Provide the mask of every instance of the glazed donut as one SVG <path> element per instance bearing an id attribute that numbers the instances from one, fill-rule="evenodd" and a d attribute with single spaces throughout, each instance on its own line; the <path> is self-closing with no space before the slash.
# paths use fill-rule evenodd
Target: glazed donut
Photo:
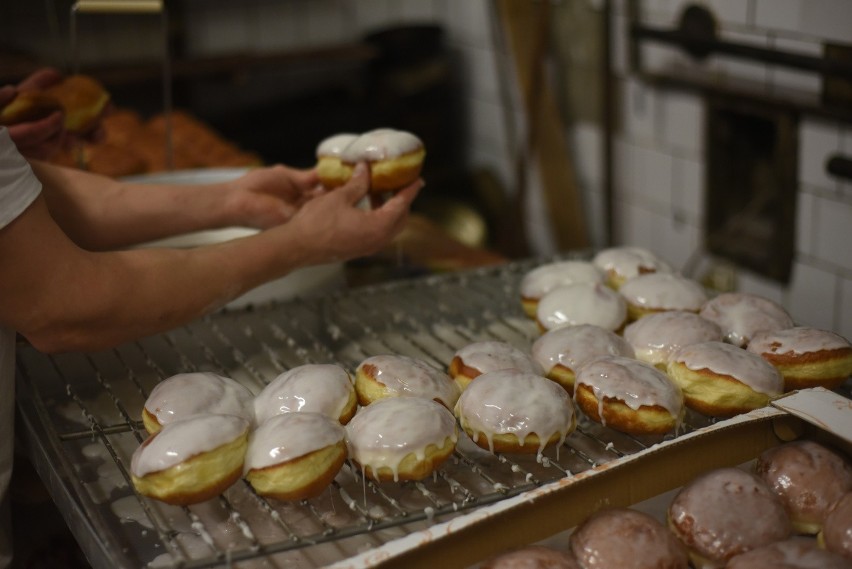
<path id="1" fill-rule="evenodd" d="M 232 415 L 202 414 L 166 424 L 160 431 L 148 437 L 135 451 L 131 460 L 131 477 L 135 488 L 141 494 L 173 505 L 185 505 L 203 502 L 221 493 L 242 476 L 250 425 L 244 418 Z"/>
<path id="2" fill-rule="evenodd" d="M 756 333 L 763 331 L 773 331 L 790 328 L 794 325 L 792 319 L 782 306 L 768 299 L 748 293 L 732 293 L 721 294 L 707 301 L 702 307 L 699 313 L 702 317 L 719 325 L 722 330 L 724 341 L 740 347 L 745 347 Z"/>
<path id="3" fill-rule="evenodd" d="M 697 313 L 707 300 L 707 294 L 703 287 L 696 281 L 671 273 L 652 273 L 634 277 L 627 281 L 620 287 L 619 291 L 626 301 L 628 313 L 631 320 L 637 320 L 644 316 L 654 313 L 674 310 L 687 311 Z"/>
<path id="4" fill-rule="evenodd" d="M 595 283 L 603 283 L 605 278 L 604 273 L 590 262 L 570 260 L 545 264 L 534 269 L 525 274 L 519 286 L 522 305 L 525 314 L 530 318 L 535 318 L 537 305 L 541 297 L 558 286 L 584 282 Z"/>
<path id="5" fill-rule="evenodd" d="M 565 439 L 576 428 L 576 419 L 571 401 L 565 390 L 555 383 L 541 376 L 516 370 L 498 370 L 481 375 L 462 393 L 455 408 L 455 413 L 462 428 L 477 445 L 491 452 L 521 453 L 541 455 L 546 447 L 563 443 Z"/>
<path id="6" fill-rule="evenodd" d="M 736 468 L 721 468 L 704 474 L 692 480 L 678 492 L 667 510 L 668 526 L 686 547 L 693 566 L 705 568 L 719 568 L 735 556 L 770 543 L 786 539 L 791 535 L 792 527 L 782 504 L 763 482 L 754 475 Z"/>
<path id="7" fill-rule="evenodd" d="M 532 345 L 532 356 L 545 372 L 547 378 L 559 383 L 568 393 L 573 395 L 576 374 L 583 365 L 596 357 L 605 355 L 622 356 L 630 358 L 634 357 L 634 350 L 624 339 L 613 332 L 591 324 L 583 324 L 551 330 L 539 337 Z"/>
<path id="8" fill-rule="evenodd" d="M 852 372 L 852 344 L 844 338 L 832 332 L 808 327 L 796 327 L 780 330 L 755 333 L 746 350 L 760 356 L 774 366 L 784 378 L 784 390 L 792 390 L 820 386 L 830 389 L 836 389 L 845 382 Z"/>
<path id="9" fill-rule="evenodd" d="M 537 307 L 536 318 L 539 328 L 544 332 L 562 327 L 583 324 L 593 324 L 612 331 L 620 330 L 626 322 L 627 310 L 624 298 L 602 283 L 577 283 L 554 288 L 540 299 Z"/>
<path id="10" fill-rule="evenodd" d="M 174 375 L 156 385 L 145 402 L 142 414 L 142 420 L 147 431 L 152 434 L 157 432 L 166 424 L 198 414 L 229 414 L 239 416 L 254 424 L 254 395 L 246 387 L 232 379 L 208 372 L 194 372 Z"/>
<path id="11" fill-rule="evenodd" d="M 818 535 L 818 541 L 820 545 L 829 551 L 839 554 L 848 560 L 852 560 L 852 523 L 852 491 L 841 497 L 831 508 L 824 520 L 822 529 Z"/>
<path id="12" fill-rule="evenodd" d="M 370 167 L 370 192 L 379 193 L 397 190 L 413 182 L 419 177 L 425 157 L 425 149 L 421 140 L 412 133 L 388 128 L 381 128 L 364 133 L 351 140 L 347 134 L 333 136 L 322 141 L 317 149 L 318 161 L 323 157 L 330 157 L 319 174 L 321 183 L 330 189 L 348 181 L 356 164 L 365 160 Z M 339 167 L 334 160 L 335 153 L 339 158 Z"/>
<path id="13" fill-rule="evenodd" d="M 462 391 L 466 389 L 470 382 L 483 373 L 504 369 L 515 369 L 539 375 L 543 372 L 540 367 L 529 354 L 505 342 L 495 341 L 483 341 L 469 344 L 456 351 L 447 371 Z"/>
<path id="14" fill-rule="evenodd" d="M 654 367 L 638 360 L 617 356 L 600 356 L 583 365 L 576 377 L 574 398 L 579 408 L 592 420 L 619 431 L 631 434 L 663 434 L 676 429 L 681 423 L 684 413 L 684 400 L 680 388 L 663 373 Z"/>
<path id="15" fill-rule="evenodd" d="M 366 477 L 378 481 L 420 480 L 432 474 L 454 451 L 458 436 L 457 426 L 453 415 L 443 406 L 429 399 L 403 396 L 382 399 L 360 410 L 345 428 L 349 456 Z"/>
<path id="16" fill-rule="evenodd" d="M 665 372 L 670 355 L 684 346 L 701 342 L 722 340 L 722 333 L 719 326 L 691 312 L 679 311 L 667 311 L 649 315 L 629 324 L 624 331 L 624 339 L 631 345 L 636 358 L 652 365 Z"/>
<path id="17" fill-rule="evenodd" d="M 849 569 L 849 561 L 839 555 L 820 549 L 815 540 L 798 537 L 769 544 L 736 556 L 725 565 L 725 569 Z"/>
<path id="18" fill-rule="evenodd" d="M 759 356 L 732 345 L 721 342 L 704 342 L 683 347 L 671 356 L 667 368 L 667 373 L 683 390 L 686 406 L 708 416 L 730 416 L 766 406 L 770 400 L 783 392 L 783 379 L 778 371 Z"/>
<path id="19" fill-rule="evenodd" d="M 244 476 L 259 495 L 284 500 L 300 500 L 315 497 L 325 490 L 340 470 L 346 458 L 345 430 L 336 419 L 321 413 L 304 412 L 278 414 L 263 422 L 249 437 L 244 466 Z"/>
<path id="20" fill-rule="evenodd" d="M 607 282 L 613 289 L 618 290 L 628 280 L 639 275 L 653 273 L 669 273 L 673 270 L 668 264 L 649 251 L 643 248 L 625 246 L 605 249 L 597 253 L 591 262 L 606 273 Z"/>
<path id="21" fill-rule="evenodd" d="M 421 360 L 401 355 L 376 355 L 363 360 L 356 369 L 355 389 L 360 404 L 366 406 L 380 399 L 389 397 L 408 396 L 422 397 L 435 400 L 449 409 L 453 408 L 460 394 L 459 386 L 445 373 L 430 366 Z"/>
<path id="22" fill-rule="evenodd" d="M 664 525 L 649 515 L 635 510 L 618 508 L 600 510 L 589 517 L 571 534 L 569 543 L 573 554 L 583 569 L 623 568 L 638 569 L 688 569 L 688 558 L 685 548 Z"/>
<path id="23" fill-rule="evenodd" d="M 96 127 L 110 100 L 110 95 L 100 83 L 92 77 L 84 75 L 69 75 L 60 82 L 45 89 L 44 94 L 54 98 L 59 101 L 65 112 L 64 122 L 66 130 L 73 133 L 84 134 Z"/>
<path id="24" fill-rule="evenodd" d="M 532 545 L 497 555 L 488 559 L 480 565 L 478 569 L 583 569 L 572 556 L 566 553 L 546 546 Z"/>
<path id="25" fill-rule="evenodd" d="M 36 121 L 45 118 L 55 112 L 64 110 L 62 106 L 56 98 L 37 91 L 20 91 L 14 99 L 0 110 L 0 125 L 9 126 L 24 122 Z"/>
<path id="26" fill-rule="evenodd" d="M 349 166 L 344 166 L 340 157 L 344 148 L 358 138 L 358 134 L 348 133 L 341 133 L 329 137 L 321 141 L 316 149 L 317 164 L 316 168 L 321 184 L 330 189 L 345 184 L 351 176 L 353 169 Z"/>
<path id="27" fill-rule="evenodd" d="M 262 390 L 254 400 L 254 408 L 256 419 L 259 424 L 276 415 L 292 412 L 317 412 L 336 420 L 345 425 L 354 415 L 357 409 L 357 397 L 349 374 L 341 366 L 330 364 L 306 364 L 289 370 L 279 375 Z"/>
<path id="28" fill-rule="evenodd" d="M 813 441 L 796 441 L 766 450 L 758 458 L 755 465 L 755 472 L 781 500 L 796 531 L 803 534 L 817 534 L 831 506 L 846 493 L 852 491 L 852 465 L 840 455 Z"/>

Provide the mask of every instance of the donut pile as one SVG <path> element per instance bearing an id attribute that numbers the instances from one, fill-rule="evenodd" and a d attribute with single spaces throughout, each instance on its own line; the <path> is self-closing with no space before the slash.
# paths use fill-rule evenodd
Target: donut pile
<path id="1" fill-rule="evenodd" d="M 612 567 L 635 569 L 686 569 L 690 566 L 703 569 L 843 569 L 852 565 L 852 464 L 840 453 L 816 442 L 804 440 L 785 444 L 765 451 L 750 468 L 719 468 L 700 475 L 681 488 L 668 505 L 664 522 L 638 510 L 620 508 L 602 509 L 587 517 L 562 544 L 556 541 L 550 546 L 534 545 L 498 554 L 483 563 L 480 569 L 508 569 L 521 568 L 598 569 Z"/>
<path id="2" fill-rule="evenodd" d="M 852 343 L 831 331 L 796 325 L 788 313 L 779 304 L 751 293 L 726 293 L 710 298 L 700 283 L 676 274 L 669 265 L 644 248 L 616 247 L 602 250 L 589 261 L 562 261 L 540 265 L 523 276 L 519 289 L 524 314 L 535 320 L 542 335 L 533 344 L 532 353 L 547 377 L 561 384 L 574 398 L 579 408 L 590 418 L 626 432 L 637 434 L 659 433 L 677 427 L 684 407 L 708 416 L 727 417 L 762 407 L 786 391 L 811 387 L 838 388 L 852 373 Z M 657 369 L 656 374 L 635 363 L 639 361 Z"/>

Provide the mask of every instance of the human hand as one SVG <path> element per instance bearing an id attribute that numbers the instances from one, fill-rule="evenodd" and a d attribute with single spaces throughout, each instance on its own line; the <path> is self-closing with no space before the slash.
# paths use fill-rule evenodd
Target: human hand
<path id="1" fill-rule="evenodd" d="M 376 253 L 388 244 L 405 226 L 411 204 L 424 184 L 421 178 L 397 192 L 378 207 L 371 209 L 358 208 L 358 203 L 367 195 L 369 188 L 369 173 L 365 163 L 358 163 L 349 182 L 331 191 L 322 194 L 307 202 L 293 217 L 286 227 L 293 232 L 305 258 L 305 264 L 312 264 L 345 260 Z"/>
<path id="2" fill-rule="evenodd" d="M 66 139 L 66 135 L 63 122 L 63 113 L 57 110 L 45 116 L 35 119 L 7 126 L 10 136 L 20 152 L 26 157 L 32 159 L 48 159 L 55 155 L 63 145 Z M 35 72 L 22 81 L 16 86 L 8 85 L 0 88 L 0 108 L 4 107 L 13 101 L 20 93 L 30 91 L 39 91 L 57 82 L 62 78 L 59 72 L 51 68 L 45 68 Z"/>
<path id="3" fill-rule="evenodd" d="M 316 171 L 312 169 L 302 170 L 280 165 L 254 169 L 227 184 L 226 208 L 231 214 L 234 224 L 261 229 L 265 229 L 288 221 L 308 201 L 325 192 L 319 185 Z"/>

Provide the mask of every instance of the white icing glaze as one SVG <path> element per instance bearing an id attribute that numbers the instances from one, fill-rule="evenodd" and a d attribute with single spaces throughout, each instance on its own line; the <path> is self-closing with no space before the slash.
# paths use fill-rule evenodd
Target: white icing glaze
<path id="1" fill-rule="evenodd" d="M 849 569 L 851 562 L 838 555 L 819 548 L 815 540 L 802 538 L 792 538 L 787 540 L 773 543 L 736 556 L 728 562 L 725 569 Z"/>
<path id="2" fill-rule="evenodd" d="M 459 396 L 460 390 L 457 384 L 445 373 L 430 366 L 424 362 L 410 357 L 398 355 L 378 355 L 367 358 L 358 365 L 359 372 L 366 366 L 371 366 L 375 368 L 374 373 L 370 374 L 376 381 L 386 386 L 390 393 L 399 396 L 412 396 L 440 400 L 448 408 L 452 408 Z"/>
<path id="3" fill-rule="evenodd" d="M 523 298 L 537 299 L 558 286 L 584 282 L 596 283 L 604 281 L 605 277 L 604 273 L 590 262 L 582 261 L 561 261 L 540 266 L 527 273 L 523 278 L 520 284 L 520 293 Z"/>
<path id="4" fill-rule="evenodd" d="M 847 557 L 852 558 L 852 492 L 849 492 L 837 501 L 832 507 L 825 519 L 822 532 L 826 548 L 831 551 L 838 553 Z"/>
<path id="5" fill-rule="evenodd" d="M 316 154 L 317 158 L 321 158 L 325 156 L 332 157 L 339 157 L 342 153 L 344 149 L 356 139 L 358 138 L 358 134 L 348 133 L 341 133 L 329 137 L 321 141 L 316 148 Z"/>
<path id="6" fill-rule="evenodd" d="M 480 375 L 461 395 L 454 412 L 474 434 L 473 438 L 485 437 L 492 452 L 494 447 L 493 438 L 495 434 L 514 434 L 521 444 L 530 433 L 535 433 L 540 439 L 539 455 L 553 435 L 559 434 L 561 444 L 574 426 L 574 406 L 565 390 L 556 383 L 538 375 L 512 370 L 500 370 Z"/>
<path id="7" fill-rule="evenodd" d="M 730 376 L 745 384 L 755 391 L 772 396 L 780 394 L 783 390 L 783 379 L 779 372 L 773 366 L 757 355 L 735 346 L 721 342 L 704 342 L 683 347 L 672 355 L 670 361 L 675 361 L 683 364 L 689 369 L 695 371 L 707 369 L 714 373 Z"/>
<path id="8" fill-rule="evenodd" d="M 645 249 L 637 247 L 613 247 L 599 252 L 593 259 L 592 263 L 604 271 L 612 271 L 624 278 L 631 278 L 643 273 L 650 273 L 655 272 L 668 273 L 672 272 L 672 268 L 651 252 Z"/>
<path id="9" fill-rule="evenodd" d="M 232 379 L 207 372 L 194 372 L 174 375 L 156 385 L 145 403 L 145 408 L 163 425 L 200 413 L 229 414 L 240 416 L 254 424 L 254 396 L 249 389 Z"/>
<path id="10" fill-rule="evenodd" d="M 319 413 L 302 412 L 298 413 L 288 413 L 271 417 L 250 434 L 247 452 L 244 465 L 244 472 L 285 463 L 310 453 L 336 444 L 344 440 L 345 430 L 336 420 Z"/>
<path id="11" fill-rule="evenodd" d="M 199 454 L 210 451 L 235 440 L 249 430 L 249 423 L 246 419 L 234 415 L 212 414 L 203 414 L 172 422 L 165 425 L 161 431 L 150 437 L 137 448 L 131 459 L 131 473 L 140 478 L 152 472 L 158 472 L 178 465 Z"/>
<path id="12" fill-rule="evenodd" d="M 255 412 L 259 424 L 273 416 L 291 412 L 317 412 L 337 420 L 346 407 L 355 389 L 347 372 L 339 366 L 330 364 L 308 364 L 291 369 L 281 374 L 268 384 L 254 400 Z"/>
<path id="13" fill-rule="evenodd" d="M 398 157 L 417 150 L 422 147 L 422 141 L 412 133 L 386 128 L 382 128 L 363 133 L 344 148 L 340 155 L 342 161 L 349 163 L 356 163 L 360 161 L 375 161 Z"/>
<path id="14" fill-rule="evenodd" d="M 455 357 L 459 357 L 465 366 L 473 368 L 482 373 L 504 369 L 515 369 L 536 374 L 541 374 L 542 370 L 530 355 L 505 342 L 493 341 L 483 341 L 469 344 L 460 349 L 455 353 Z"/>
<path id="15" fill-rule="evenodd" d="M 602 405 L 605 398 L 613 398 L 623 401 L 630 409 L 637 410 L 643 406 L 649 407 L 657 405 L 662 407 L 675 417 L 680 417 L 683 410 L 683 395 L 681 390 L 668 376 L 649 364 L 633 359 L 617 356 L 601 356 L 583 365 L 576 377 L 576 388 L 583 384 L 591 388 L 596 398 Z"/>
<path id="16" fill-rule="evenodd" d="M 637 276 L 629 280 L 621 287 L 620 292 L 629 303 L 639 307 L 653 309 L 698 311 L 707 299 L 707 294 L 703 287 L 697 282 L 672 273 L 652 273 Z"/>
<path id="17" fill-rule="evenodd" d="M 725 293 L 707 301 L 701 309 L 699 314 L 703 317 L 718 324 L 723 332 L 725 341 L 740 347 L 746 346 L 750 340 L 757 332 L 766 331 L 773 331 L 792 327 L 794 323 L 789 315 L 782 306 L 770 300 L 749 293 Z"/>
<path id="18" fill-rule="evenodd" d="M 627 314 L 625 299 L 604 284 L 577 283 L 557 287 L 546 294 L 540 299 L 537 309 L 537 320 L 547 331 L 566 326 L 584 324 L 593 324 L 609 330 L 617 330 L 624 324 Z"/>
<path id="19" fill-rule="evenodd" d="M 783 507 L 764 483 L 753 475 L 735 468 L 721 468 L 697 477 L 681 489 L 669 506 L 668 515 L 677 530 L 689 535 L 690 545 L 702 555 L 712 560 L 723 561 L 735 554 L 786 538 L 791 534 L 791 526 Z"/>
<path id="20" fill-rule="evenodd" d="M 548 374 L 557 363 L 576 373 L 581 366 L 588 361 L 598 356 L 605 355 L 615 355 L 629 357 L 634 357 L 634 351 L 626 341 L 612 331 L 590 324 L 583 324 L 551 330 L 545 333 L 532 344 L 532 356 Z"/>
<path id="21" fill-rule="evenodd" d="M 666 363 L 672 353 L 684 346 L 701 342 L 722 340 L 722 332 L 718 325 L 705 319 L 694 313 L 682 311 L 667 311 L 649 315 L 629 324 L 624 330 L 624 338 L 632 347 L 637 359 L 653 364 Z"/>
<path id="22" fill-rule="evenodd" d="M 365 468 L 369 467 L 375 471 L 383 467 L 390 468 L 394 475 L 394 480 L 398 480 L 399 465 L 408 454 L 414 453 L 418 460 L 424 460 L 428 445 L 443 447 L 447 438 L 457 442 L 457 432 L 455 418 L 445 407 L 431 400 L 417 397 L 398 397 L 379 400 L 360 410 L 345 428 L 349 456 Z"/>
<path id="23" fill-rule="evenodd" d="M 780 330 L 761 332 L 754 335 L 747 348 L 748 351 L 758 354 L 793 354 L 798 355 L 828 350 L 849 349 L 852 345 L 849 341 L 834 332 L 808 327 L 794 327 Z"/>

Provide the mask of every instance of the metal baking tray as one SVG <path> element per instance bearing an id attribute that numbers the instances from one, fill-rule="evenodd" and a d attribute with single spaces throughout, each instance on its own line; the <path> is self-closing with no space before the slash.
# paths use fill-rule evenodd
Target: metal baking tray
<path id="1" fill-rule="evenodd" d="M 337 363 L 352 371 L 367 356 L 393 352 L 418 358 L 444 369 L 458 348 L 477 340 L 503 340 L 527 351 L 540 332 L 522 313 L 517 287 L 524 273 L 543 261 L 527 260 L 500 266 L 400 281 L 307 298 L 222 311 L 178 329 L 101 352 L 46 356 L 23 344 L 18 351 L 18 403 L 29 453 L 40 475 L 94 568 L 139 567 L 321 567 L 470 511 L 627 457 L 657 444 L 707 426 L 711 420 L 691 413 L 677 435 L 645 438 L 628 436 L 583 419 L 561 448 L 548 450 L 539 462 L 535 456 L 490 455 L 462 435 L 455 455 L 432 477 L 417 483 L 371 483 L 347 464 L 327 491 L 317 498 L 297 503 L 259 498 L 243 480 L 216 499 L 189 507 L 170 506 L 136 495 L 128 476 L 130 456 L 146 435 L 139 419 L 143 405 L 154 384 L 176 373 L 205 370 L 232 377 L 257 392 L 281 372 L 304 363 Z"/>

